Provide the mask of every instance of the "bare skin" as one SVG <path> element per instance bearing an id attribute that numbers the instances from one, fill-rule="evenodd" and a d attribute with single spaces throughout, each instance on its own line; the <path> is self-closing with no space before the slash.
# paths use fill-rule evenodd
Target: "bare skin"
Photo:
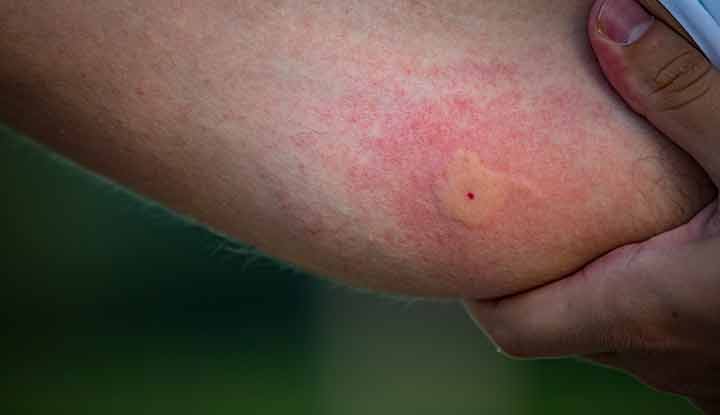
<path id="1" fill-rule="evenodd" d="M 561 278 L 615 247 L 645 239 L 684 223 L 715 197 L 715 187 L 693 159 L 630 112 L 605 83 L 587 44 L 584 21 L 592 0 L 414 1 L 168 1 L 82 2 L 74 0 L 47 2 L 2 0 L 0 6 L 0 118 L 86 166 L 281 259 L 364 288 L 419 295 L 488 298 L 516 293 Z"/>
<path id="2" fill-rule="evenodd" d="M 720 212 L 717 199 L 686 224 L 640 243 L 624 246 L 593 262 L 576 274 L 540 288 L 494 301 L 468 301 L 468 310 L 503 350 L 517 357 L 553 357 L 575 355 L 629 372 L 656 389 L 687 396 L 709 415 L 720 413 Z M 588 30 L 592 45 L 604 72 L 617 91 L 631 106 L 696 158 L 716 183 L 720 183 L 720 118 L 720 73 L 682 34 L 677 25 L 656 0 L 643 0 L 644 7 L 634 0 L 598 0 L 590 16 Z"/>

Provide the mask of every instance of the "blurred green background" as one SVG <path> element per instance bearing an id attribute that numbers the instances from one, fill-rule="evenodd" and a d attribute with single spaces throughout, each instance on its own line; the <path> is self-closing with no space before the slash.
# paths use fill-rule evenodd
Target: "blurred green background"
<path id="1" fill-rule="evenodd" d="M 685 400 L 653 392 L 623 374 L 570 360 L 512 361 L 500 356 L 454 302 L 410 301 L 360 293 L 306 275 L 254 253 L 251 248 L 229 241 L 88 173 L 0 126 L 0 166 L 4 203 L 0 223 L 2 236 L 0 280 L 3 356 L 0 414 L 127 414 L 131 413 L 276 414 L 601 414 L 696 414 Z"/>

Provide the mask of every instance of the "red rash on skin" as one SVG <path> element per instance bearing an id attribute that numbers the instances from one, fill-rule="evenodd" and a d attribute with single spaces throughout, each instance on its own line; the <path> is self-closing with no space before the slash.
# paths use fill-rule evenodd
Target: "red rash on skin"
<path id="1" fill-rule="evenodd" d="M 615 101 L 593 102 L 581 89 L 538 82 L 538 92 L 529 93 L 516 85 L 527 85 L 528 74 L 516 65 L 504 62 L 479 63 L 468 60 L 444 67 L 401 66 L 352 77 L 347 90 L 326 102 L 309 104 L 311 131 L 296 135 L 297 150 L 316 155 L 330 176 L 343 178 L 349 228 L 372 233 L 366 238 L 378 244 L 377 251 L 409 256 L 429 280 L 440 280 L 453 291 L 477 297 L 501 296 L 555 279 L 573 271 L 604 252 L 627 242 L 627 237 L 645 238 L 656 211 L 635 219 L 639 231 L 628 230 L 628 221 L 617 220 L 618 212 L 640 213 L 643 200 L 638 194 L 635 181 L 651 182 L 630 158 L 660 149 L 648 143 L 648 130 L 627 131 L 628 124 L 612 124 Z M 458 208 L 447 194 L 448 171 L 459 154 L 490 188 L 460 189 L 456 198 L 468 208 Z M 586 129 L 587 119 L 593 119 L 592 130 Z"/>
<path id="2" fill-rule="evenodd" d="M 562 152 L 553 153 L 548 151 L 553 139 L 545 134 L 532 134 L 526 126 L 531 115 L 513 109 L 520 108 L 521 96 L 517 93 L 505 93 L 482 104 L 459 93 L 439 98 L 429 97 L 413 102 L 402 89 L 396 89 L 389 112 L 383 112 L 382 106 L 362 96 L 348 97 L 340 108 L 340 116 L 358 131 L 366 131 L 360 145 L 365 151 L 347 166 L 348 188 L 357 194 L 364 194 L 361 204 L 380 189 L 389 187 L 395 190 L 376 195 L 382 198 L 390 197 L 396 218 L 407 230 L 432 229 L 422 224 L 439 224 L 447 221 L 440 217 L 433 195 L 432 186 L 440 180 L 453 155 L 460 150 L 474 151 L 494 171 L 518 177 L 548 175 L 548 171 L 536 171 L 539 162 L 555 171 L 567 168 L 572 161 Z M 579 183 L 569 183 L 567 196 L 583 197 L 587 189 Z M 444 229 L 432 236 L 439 243 L 458 237 L 452 229 Z M 418 195 L 428 195 L 426 204 Z M 349 107 L 348 115 L 341 113 Z M 450 227 L 463 226 L 457 222 Z M 541 113 L 532 118 L 546 116 Z"/>

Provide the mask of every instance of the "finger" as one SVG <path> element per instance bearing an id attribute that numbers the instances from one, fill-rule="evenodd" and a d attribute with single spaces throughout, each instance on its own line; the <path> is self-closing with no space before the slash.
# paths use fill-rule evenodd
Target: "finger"
<path id="1" fill-rule="evenodd" d="M 580 354 L 593 354 L 629 348 L 630 344 L 621 348 L 612 328 L 622 326 L 617 322 L 621 318 L 611 300 L 616 297 L 612 287 L 620 285 L 612 280 L 624 276 L 594 264 L 571 276 L 525 293 L 492 301 L 466 301 L 466 309 L 477 324 L 491 338 L 501 351 L 511 356 L 520 358 L 537 357 L 556 357 Z M 632 247 L 626 247 L 600 260 L 597 264 L 613 256 L 630 256 Z"/>
<path id="2" fill-rule="evenodd" d="M 507 355 L 518 357 L 552 357 L 596 354 L 606 352 L 652 351 L 684 348 L 686 333 L 676 336 L 677 327 L 688 319 L 700 323 L 703 315 L 715 315 L 716 310 L 708 306 L 718 293 L 716 268 L 712 263 L 720 249 L 718 240 L 703 240 L 678 247 L 666 246 L 665 234 L 646 242 L 617 249 L 574 275 L 525 293 L 492 301 L 466 301 L 467 310 L 476 322 Z M 715 328 L 710 321 L 701 331 Z"/>
<path id="3" fill-rule="evenodd" d="M 720 178 L 720 76 L 700 51 L 684 38 L 664 23 L 655 19 L 634 0 L 598 0 L 594 7 L 589 20 L 589 36 L 601 66 L 610 82 L 633 108 L 694 157 L 705 169 L 717 183 Z"/>

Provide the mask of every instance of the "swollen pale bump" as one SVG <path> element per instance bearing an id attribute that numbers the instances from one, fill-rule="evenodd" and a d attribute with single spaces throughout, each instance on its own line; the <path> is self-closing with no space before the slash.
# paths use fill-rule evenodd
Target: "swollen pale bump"
<path id="1" fill-rule="evenodd" d="M 470 227 L 476 227 L 492 223 L 492 218 L 503 208 L 508 198 L 508 191 L 512 186 L 506 176 L 490 169 L 484 165 L 478 154 L 467 150 L 458 150 L 449 161 L 445 174 L 435 185 L 435 193 L 445 215 Z"/>

